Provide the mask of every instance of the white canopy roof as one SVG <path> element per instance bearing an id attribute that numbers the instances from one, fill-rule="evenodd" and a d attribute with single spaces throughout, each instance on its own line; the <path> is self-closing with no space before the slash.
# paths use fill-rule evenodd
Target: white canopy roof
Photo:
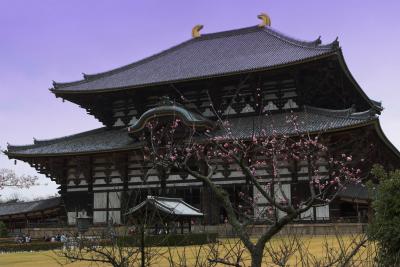
<path id="1" fill-rule="evenodd" d="M 200 210 L 188 204 L 179 198 L 170 198 L 164 197 L 148 196 L 146 200 L 134 207 L 129 210 L 126 214 L 132 214 L 137 212 L 148 205 L 152 206 L 156 209 L 168 215 L 177 216 L 177 217 L 181 216 L 188 217 L 201 217 L 205 215 L 199 211 Z"/>

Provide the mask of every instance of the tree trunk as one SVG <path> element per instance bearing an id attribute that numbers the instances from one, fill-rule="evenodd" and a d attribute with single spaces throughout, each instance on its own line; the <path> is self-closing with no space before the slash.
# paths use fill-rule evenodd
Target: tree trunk
<path id="1" fill-rule="evenodd" d="M 258 248 L 256 247 L 251 253 L 251 267 L 261 267 L 262 265 L 263 253 L 263 249 Z"/>
<path id="2" fill-rule="evenodd" d="M 143 224 L 141 227 L 141 232 L 140 243 L 141 259 L 141 267 L 145 267 L 145 227 Z"/>

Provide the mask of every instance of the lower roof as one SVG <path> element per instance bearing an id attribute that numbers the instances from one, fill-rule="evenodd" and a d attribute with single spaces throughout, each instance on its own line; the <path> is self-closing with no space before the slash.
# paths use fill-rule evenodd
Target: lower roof
<path id="1" fill-rule="evenodd" d="M 5 153 L 10 156 L 31 156 L 66 155 L 88 153 L 93 153 L 106 152 L 118 150 L 132 149 L 138 146 L 138 143 L 136 142 L 129 136 L 126 128 L 115 128 L 109 129 L 105 127 L 73 135 L 43 141 L 35 140 L 33 145 L 15 146 L 9 145 Z"/>
<path id="2" fill-rule="evenodd" d="M 43 211 L 59 207 L 61 203 L 61 198 L 59 197 L 55 197 L 53 198 L 45 199 L 41 200 L 25 202 L 20 202 L 8 203 L 0 204 L 0 216 L 7 216 L 11 215 L 24 214 L 36 212 Z"/>
<path id="3" fill-rule="evenodd" d="M 295 115 L 299 123 L 299 131 L 304 132 L 315 133 L 342 130 L 359 127 L 378 122 L 378 119 L 375 113 L 369 111 L 354 113 L 352 109 L 340 110 L 331 110 L 312 107 L 304 107 L 304 109 L 291 113 L 283 113 L 264 116 L 257 116 L 239 117 L 227 119 L 230 123 L 231 134 L 230 138 L 250 138 L 254 135 L 260 134 L 262 130 L 267 134 L 271 134 L 273 130 L 280 134 L 297 134 L 292 124 L 287 123 L 288 116 Z M 8 145 L 7 149 L 5 152 L 10 158 L 52 156 L 87 154 L 101 153 L 128 150 L 139 148 L 143 145 L 130 136 L 127 128 L 100 128 L 94 130 L 59 138 L 48 140 L 34 140 L 34 144 L 19 146 Z M 224 136 L 227 134 L 220 129 L 213 132 L 214 136 Z M 398 151 L 386 140 L 392 147 L 398 154 Z"/>
<path id="4" fill-rule="evenodd" d="M 344 199 L 350 199 L 367 200 L 372 200 L 372 197 L 368 190 L 367 186 L 363 184 L 359 183 L 355 184 L 349 184 L 344 187 L 338 194 L 338 197 Z"/>

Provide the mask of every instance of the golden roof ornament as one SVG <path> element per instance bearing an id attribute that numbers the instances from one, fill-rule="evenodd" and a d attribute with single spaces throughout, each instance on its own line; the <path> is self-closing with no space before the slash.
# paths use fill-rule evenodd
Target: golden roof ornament
<path id="1" fill-rule="evenodd" d="M 195 26 L 194 26 L 192 30 L 192 37 L 195 38 L 199 37 L 201 36 L 200 32 L 202 28 L 203 29 L 204 26 L 200 24 L 199 24 Z"/>
<path id="2" fill-rule="evenodd" d="M 271 26 L 271 20 L 269 16 L 265 13 L 262 13 L 257 16 L 258 20 L 259 19 L 263 21 L 258 25 L 260 27 Z"/>

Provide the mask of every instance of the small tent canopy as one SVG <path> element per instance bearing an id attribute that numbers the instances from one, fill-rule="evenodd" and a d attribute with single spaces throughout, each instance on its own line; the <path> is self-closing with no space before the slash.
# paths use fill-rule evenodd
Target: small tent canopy
<path id="1" fill-rule="evenodd" d="M 186 221 L 188 227 L 188 231 L 191 232 L 191 219 L 195 217 L 203 217 L 204 215 L 200 211 L 200 210 L 188 204 L 179 198 L 168 198 L 164 197 L 148 196 L 147 199 L 129 210 L 126 215 L 130 216 L 135 217 L 136 220 L 147 220 L 146 225 L 154 225 L 154 233 L 159 233 L 159 223 L 162 223 L 163 227 L 166 232 L 169 232 L 170 224 L 171 222 L 178 221 L 181 229 L 181 234 L 185 233 L 184 232 L 184 225 Z"/>
<path id="2" fill-rule="evenodd" d="M 151 196 L 147 196 L 147 199 L 136 206 L 130 209 L 125 215 L 141 215 L 150 210 L 156 211 L 165 216 L 174 218 L 178 218 L 203 217 L 204 215 L 200 210 L 188 204 L 179 198 L 172 198 Z"/>

